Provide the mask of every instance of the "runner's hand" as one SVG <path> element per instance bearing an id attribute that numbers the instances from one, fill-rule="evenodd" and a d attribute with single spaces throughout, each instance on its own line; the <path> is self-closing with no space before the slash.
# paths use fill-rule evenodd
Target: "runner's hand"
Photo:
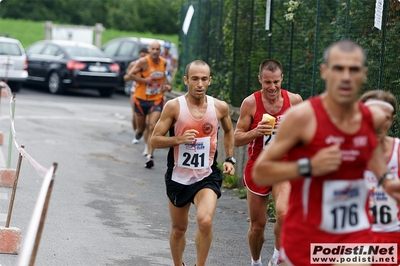
<path id="1" fill-rule="evenodd" d="M 259 137 L 265 135 L 267 133 L 271 134 L 273 129 L 274 128 L 270 125 L 268 120 L 263 120 L 265 121 L 260 121 L 255 129 L 255 137 Z"/>
<path id="2" fill-rule="evenodd" d="M 397 201 L 398 204 L 400 204 L 400 180 L 386 180 L 383 182 L 383 186 L 386 192 Z"/>
<path id="3" fill-rule="evenodd" d="M 179 136 L 181 145 L 182 144 L 186 144 L 194 142 L 196 137 L 199 132 L 197 130 L 193 129 L 188 129 L 190 130 L 186 130 L 183 135 Z"/>
<path id="4" fill-rule="evenodd" d="M 169 92 L 173 89 L 172 88 L 170 84 L 164 84 L 163 87 L 163 91 L 165 91 Z"/>
<path id="5" fill-rule="evenodd" d="M 339 145 L 335 144 L 324 148 L 319 151 L 312 157 L 310 161 L 311 165 L 311 172 L 312 176 L 320 176 L 331 173 L 338 170 L 342 162 L 342 157 Z"/>
<path id="6" fill-rule="evenodd" d="M 235 172 L 235 169 L 233 164 L 229 162 L 224 162 L 223 165 L 223 172 L 224 174 L 228 174 L 232 176 L 233 176 Z"/>

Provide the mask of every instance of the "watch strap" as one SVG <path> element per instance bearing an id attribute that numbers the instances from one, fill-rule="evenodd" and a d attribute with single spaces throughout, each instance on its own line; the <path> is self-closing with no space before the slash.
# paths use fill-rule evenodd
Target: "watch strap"
<path id="1" fill-rule="evenodd" d="M 229 162 L 233 164 L 233 166 L 236 162 L 236 159 L 233 157 L 227 157 L 225 160 L 225 162 Z"/>
<path id="2" fill-rule="evenodd" d="M 393 173 L 392 175 L 390 172 L 387 172 L 385 173 L 378 179 L 378 183 L 377 185 L 378 187 L 382 185 L 384 181 L 384 180 L 388 179 L 388 176 L 390 176 L 389 180 L 390 179 L 394 179 Z"/>

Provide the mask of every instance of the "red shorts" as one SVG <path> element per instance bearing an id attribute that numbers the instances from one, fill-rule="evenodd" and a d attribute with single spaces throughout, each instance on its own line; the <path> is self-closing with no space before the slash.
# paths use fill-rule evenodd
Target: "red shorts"
<path id="1" fill-rule="evenodd" d="M 248 190 L 257 195 L 262 196 L 267 196 L 271 191 L 272 187 L 270 186 L 259 186 L 255 184 L 252 178 L 252 172 L 255 161 L 250 158 L 247 163 L 244 172 L 243 183 L 248 189 Z"/>
<path id="2" fill-rule="evenodd" d="M 373 264 L 373 266 L 400 265 L 400 232 L 373 232 L 373 242 L 376 243 L 397 243 L 397 263 L 393 264 Z"/>

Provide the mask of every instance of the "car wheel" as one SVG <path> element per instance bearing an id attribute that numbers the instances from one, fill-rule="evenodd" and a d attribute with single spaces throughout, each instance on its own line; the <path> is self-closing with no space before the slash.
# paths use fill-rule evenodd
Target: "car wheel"
<path id="1" fill-rule="evenodd" d="M 48 88 L 51 94 L 60 94 L 64 93 L 64 89 L 63 89 L 60 76 L 57 72 L 53 71 L 54 72 L 51 72 L 49 77 L 48 80 Z"/>
<path id="2" fill-rule="evenodd" d="M 101 88 L 103 89 L 99 89 L 99 92 L 102 97 L 110 97 L 112 96 L 114 92 L 114 88 Z"/>
<path id="3" fill-rule="evenodd" d="M 19 92 L 22 85 L 21 82 L 8 82 L 8 84 L 12 92 Z"/>
<path id="4" fill-rule="evenodd" d="M 124 91 L 125 95 L 130 96 L 132 92 L 132 87 L 133 83 L 132 81 L 128 81 L 124 83 Z"/>

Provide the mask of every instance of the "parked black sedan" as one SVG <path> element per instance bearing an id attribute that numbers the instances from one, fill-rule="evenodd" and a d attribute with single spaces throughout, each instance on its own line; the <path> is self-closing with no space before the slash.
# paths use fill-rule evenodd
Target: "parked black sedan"
<path id="1" fill-rule="evenodd" d="M 70 88 L 78 89 L 83 88 L 97 89 L 102 97 L 110 97 L 113 93 L 118 84 L 118 79 L 120 68 L 118 64 L 111 58 L 110 58 L 94 45 L 80 42 L 59 40 L 46 40 L 37 42 L 29 46 L 26 50 L 28 61 L 28 77 L 26 83 L 47 86 L 49 91 L 54 94 L 61 94 Z"/>
<path id="2" fill-rule="evenodd" d="M 102 48 L 105 54 L 114 59 L 119 65 L 121 70 L 118 85 L 118 89 L 123 89 L 126 95 L 130 95 L 131 91 L 131 82 L 126 83 L 123 79 L 130 62 L 138 59 L 140 47 L 141 48 L 145 46 L 139 41 L 139 38 L 133 37 L 120 37 L 111 40 L 106 43 Z"/>

